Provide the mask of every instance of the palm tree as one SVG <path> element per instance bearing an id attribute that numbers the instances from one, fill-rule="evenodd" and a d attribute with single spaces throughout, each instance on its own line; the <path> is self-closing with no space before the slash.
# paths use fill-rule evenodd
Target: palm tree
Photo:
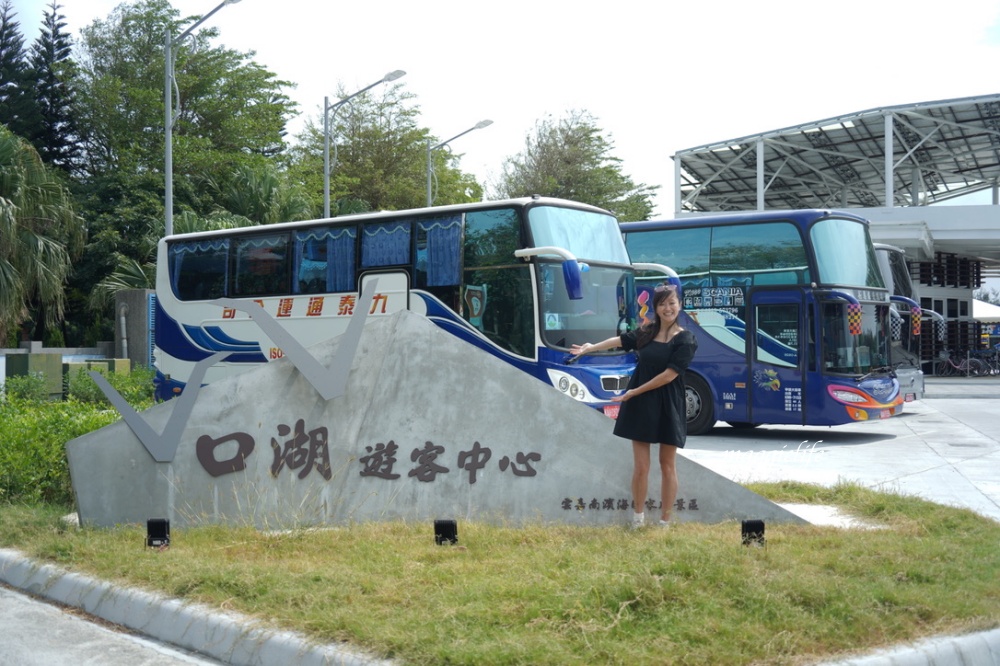
<path id="1" fill-rule="evenodd" d="M 43 327 L 55 327 L 62 321 L 65 298 L 64 285 L 72 267 L 72 259 L 82 251 L 86 233 L 83 220 L 74 212 L 70 196 L 57 177 L 44 165 L 33 147 L 0 125 L 0 343 L 9 341 L 12 332 L 30 320 Z"/>
<path id="2" fill-rule="evenodd" d="M 235 168 L 232 173 L 224 182 L 208 177 L 204 178 L 204 185 L 215 201 L 218 210 L 247 218 L 253 224 L 268 224 L 309 219 L 312 215 L 311 204 L 301 187 L 291 183 L 279 173 L 277 169 L 269 165 L 256 166 L 240 165 Z"/>

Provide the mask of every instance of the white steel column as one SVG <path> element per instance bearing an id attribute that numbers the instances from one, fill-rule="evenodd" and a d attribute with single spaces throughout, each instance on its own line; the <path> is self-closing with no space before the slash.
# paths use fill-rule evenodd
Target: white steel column
<path id="1" fill-rule="evenodd" d="M 682 159 L 678 153 L 673 159 L 674 163 L 674 190 L 675 194 L 674 205 L 674 216 L 678 217 L 682 210 L 681 173 L 682 165 Z"/>
<path id="2" fill-rule="evenodd" d="M 764 167 L 765 147 L 763 139 L 757 141 L 756 152 L 757 178 L 756 188 L 757 192 L 757 210 L 765 210 L 765 202 Z"/>
<path id="3" fill-rule="evenodd" d="M 884 141 L 885 155 L 885 208 L 893 208 L 894 192 L 893 162 L 894 156 L 893 125 L 893 118 L 891 113 L 887 113 L 884 118 L 884 131 L 885 137 Z"/>

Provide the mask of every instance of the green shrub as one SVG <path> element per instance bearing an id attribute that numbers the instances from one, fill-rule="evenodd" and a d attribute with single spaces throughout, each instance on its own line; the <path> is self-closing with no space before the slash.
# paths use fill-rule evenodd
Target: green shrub
<path id="1" fill-rule="evenodd" d="M 73 504 L 73 497 L 65 446 L 71 440 L 117 421 L 121 417 L 110 405 L 91 377 L 81 372 L 70 379 L 75 391 L 68 401 L 49 402 L 43 390 L 41 398 L 26 396 L 25 386 L 32 387 L 37 383 L 44 389 L 44 382 L 18 378 L 9 379 L 5 399 L 0 404 L 0 421 L 3 425 L 0 452 L 0 502 Z M 152 405 L 152 370 L 141 369 L 128 375 L 110 375 L 109 381 L 133 407 L 140 411 Z"/>
<path id="2" fill-rule="evenodd" d="M 44 376 L 40 373 L 32 373 L 28 375 L 8 377 L 5 381 L 4 392 L 6 399 L 33 402 L 43 402 L 48 401 L 49 395 Z"/>
<path id="3" fill-rule="evenodd" d="M 102 373 L 111 385 L 125 400 L 138 409 L 145 409 L 153 404 L 153 369 L 140 367 L 133 370 L 130 374 Z M 67 376 L 66 394 L 72 400 L 106 406 L 110 406 L 110 402 L 86 369 L 79 369 Z"/>
<path id="4" fill-rule="evenodd" d="M 116 412 L 81 403 L 27 401 L 15 398 L 6 400 L 0 407 L 0 420 L 4 425 L 3 445 L 0 449 L 0 499 L 4 502 L 52 502 L 66 504 L 73 502 L 65 444 L 76 437 L 114 422 L 118 417 Z"/>

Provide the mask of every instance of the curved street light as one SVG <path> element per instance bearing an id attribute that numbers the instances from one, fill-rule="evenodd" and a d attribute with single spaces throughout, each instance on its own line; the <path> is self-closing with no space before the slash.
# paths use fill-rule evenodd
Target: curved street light
<path id="1" fill-rule="evenodd" d="M 237 3 L 241 0 L 225 0 L 173 39 L 169 26 L 165 31 L 164 53 L 165 57 L 164 103 L 165 111 L 165 235 L 171 235 L 173 231 L 173 180 L 172 147 L 172 132 L 176 117 L 179 113 L 179 91 L 177 95 L 178 101 L 178 114 L 174 114 L 171 93 L 172 88 L 176 88 L 176 83 L 174 79 L 174 68 L 173 47 L 181 42 L 186 38 L 199 26 L 225 6 Z"/>
<path id="2" fill-rule="evenodd" d="M 330 218 L 330 176 L 331 172 L 330 153 L 330 112 L 334 111 L 334 117 L 337 108 L 347 103 L 356 97 L 380 84 L 393 81 L 400 78 L 407 73 L 402 70 L 395 70 L 385 75 L 382 79 L 371 84 L 349 96 L 344 98 L 333 104 L 329 104 L 329 97 L 324 97 L 324 109 L 323 113 L 324 131 L 324 218 Z"/>
<path id="3" fill-rule="evenodd" d="M 472 127 L 458 134 L 447 140 L 432 146 L 429 138 L 427 141 L 427 172 L 426 193 L 427 207 L 432 206 L 432 177 L 433 173 L 432 164 L 432 155 L 433 151 L 440 149 L 452 141 L 472 131 L 484 128 L 492 124 L 493 120 L 484 119 Z"/>

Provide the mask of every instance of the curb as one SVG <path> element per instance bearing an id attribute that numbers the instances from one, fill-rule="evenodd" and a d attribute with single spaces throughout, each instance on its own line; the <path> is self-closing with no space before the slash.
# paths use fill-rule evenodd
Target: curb
<path id="1" fill-rule="evenodd" d="M 1000 665 L 1000 628 L 988 631 L 958 636 L 933 638 L 920 641 L 908 646 L 883 650 L 864 656 L 829 662 L 823 662 L 821 666 L 950 666 L 965 664 L 979 666 L 987 666 Z"/>
<path id="2" fill-rule="evenodd" d="M 305 666 L 387 666 L 393 662 L 376 659 L 336 645 L 314 645 L 302 636 L 291 632 L 273 631 L 262 628 L 252 619 L 134 589 L 118 588 L 108 583 L 29 560 L 17 551 L 0 548 L 0 581 L 31 595 L 76 608 L 106 621 L 126 627 L 155 640 L 198 653 L 234 666 L 286 666 L 290 664 Z"/>

